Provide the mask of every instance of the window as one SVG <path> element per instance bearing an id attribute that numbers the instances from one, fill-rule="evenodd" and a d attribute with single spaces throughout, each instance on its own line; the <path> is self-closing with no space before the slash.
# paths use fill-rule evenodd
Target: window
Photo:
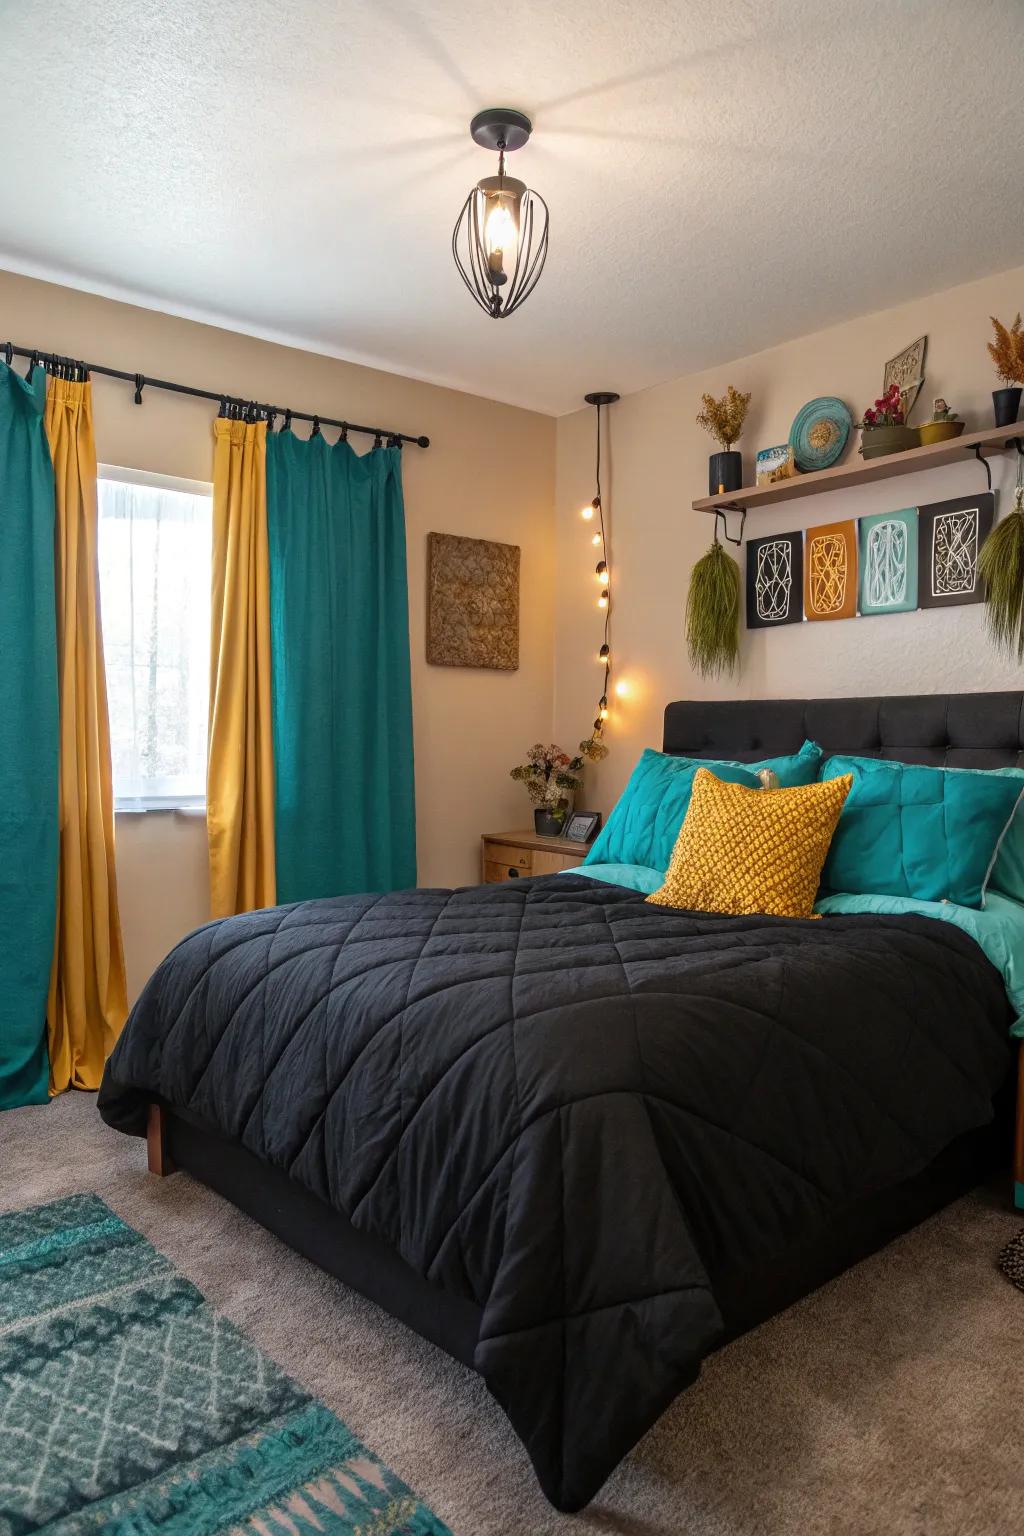
<path id="1" fill-rule="evenodd" d="M 114 797 L 116 809 L 203 808 L 205 801 L 209 676 L 212 488 L 204 483 L 100 466 L 98 484 L 100 593 L 110 725 Z"/>

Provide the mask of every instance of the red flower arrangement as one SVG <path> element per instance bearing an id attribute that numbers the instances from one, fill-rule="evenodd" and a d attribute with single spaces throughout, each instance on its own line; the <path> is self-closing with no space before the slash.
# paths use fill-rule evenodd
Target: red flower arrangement
<path id="1" fill-rule="evenodd" d="M 894 383 L 883 396 L 875 400 L 874 406 L 865 410 L 863 420 L 856 425 L 862 428 L 905 425 L 903 398 L 898 384 Z"/>

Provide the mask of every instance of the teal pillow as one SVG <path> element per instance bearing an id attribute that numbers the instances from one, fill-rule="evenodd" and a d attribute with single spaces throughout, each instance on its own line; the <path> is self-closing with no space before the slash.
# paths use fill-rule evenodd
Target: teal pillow
<path id="1" fill-rule="evenodd" d="M 853 774 L 853 785 L 845 803 L 822 874 L 823 892 L 889 895 L 928 901 L 944 901 L 980 909 L 986 880 L 1000 840 L 1014 812 L 1022 787 L 1018 781 L 998 774 L 910 765 L 888 760 L 834 756 L 821 768 L 823 780 Z"/>
<path id="2" fill-rule="evenodd" d="M 986 890 L 990 888 L 1007 896 L 1016 901 L 1024 903 L 1024 807 L 1018 805 L 1017 812 L 1012 818 L 1001 841 L 994 866 Z M 1012 767 L 995 770 L 977 770 L 1016 780 L 1019 787 L 1024 789 L 1024 769 Z"/>
<path id="3" fill-rule="evenodd" d="M 823 752 L 815 743 L 806 742 L 799 753 L 750 764 L 669 756 L 646 748 L 605 825 L 588 852 L 584 864 L 620 864 L 641 865 L 661 871 L 667 870 L 678 833 L 688 810 L 694 773 L 705 766 L 721 779 L 759 789 L 758 771 L 767 767 L 776 773 L 781 787 L 790 788 L 812 783 L 816 781 Z"/>

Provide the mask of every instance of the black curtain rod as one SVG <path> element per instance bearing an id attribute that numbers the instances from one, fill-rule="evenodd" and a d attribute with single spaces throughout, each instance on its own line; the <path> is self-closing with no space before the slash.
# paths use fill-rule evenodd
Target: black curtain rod
<path id="1" fill-rule="evenodd" d="M 386 439 L 391 444 L 412 443 L 422 448 L 429 447 L 430 437 L 412 435 L 292 410 L 243 398 L 132 373 L 92 363 L 84 362 L 35 349 L 26 348 L 7 342 L 0 345 L 0 349 L 10 367 L 14 355 L 59 371 L 76 372 L 83 378 L 93 373 L 129 382 L 135 386 L 135 404 L 142 404 L 142 389 L 149 387 L 217 402 L 224 414 L 236 413 L 240 419 L 266 419 L 270 431 L 277 416 L 284 416 L 286 427 L 293 420 L 312 422 L 316 433 L 323 425 L 339 427 L 344 438 L 351 432 L 373 436 L 379 443 Z"/>

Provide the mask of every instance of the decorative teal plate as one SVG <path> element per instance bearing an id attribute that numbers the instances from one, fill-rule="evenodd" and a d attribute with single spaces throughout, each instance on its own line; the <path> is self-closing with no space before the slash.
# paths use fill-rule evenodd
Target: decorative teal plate
<path id="1" fill-rule="evenodd" d="M 831 397 L 819 397 L 808 402 L 799 410 L 790 430 L 789 439 L 798 469 L 807 472 L 828 468 L 838 460 L 846 446 L 852 424 L 852 417 L 848 408 L 841 400 Z"/>

